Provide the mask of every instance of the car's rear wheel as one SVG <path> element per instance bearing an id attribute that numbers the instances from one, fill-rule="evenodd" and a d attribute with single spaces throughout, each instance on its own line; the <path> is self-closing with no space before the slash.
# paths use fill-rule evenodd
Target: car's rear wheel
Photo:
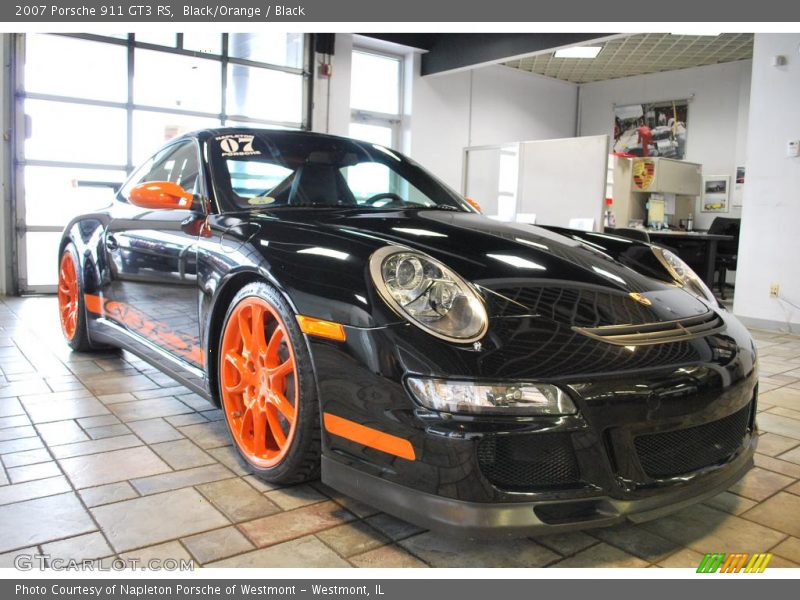
<path id="1" fill-rule="evenodd" d="M 58 289 L 57 295 L 58 299 L 60 323 L 65 340 L 72 349 L 78 351 L 87 351 L 95 349 L 89 338 L 87 328 L 83 289 L 83 275 L 75 246 L 70 242 L 65 247 L 59 260 Z"/>
<path id="2" fill-rule="evenodd" d="M 319 411 L 310 355 L 293 313 L 276 290 L 265 283 L 258 282 L 247 285 L 236 294 L 226 314 L 220 342 L 218 372 L 219 390 L 222 406 L 235 447 L 255 472 L 266 480 L 277 483 L 298 483 L 318 476 L 320 460 L 320 436 Z"/>

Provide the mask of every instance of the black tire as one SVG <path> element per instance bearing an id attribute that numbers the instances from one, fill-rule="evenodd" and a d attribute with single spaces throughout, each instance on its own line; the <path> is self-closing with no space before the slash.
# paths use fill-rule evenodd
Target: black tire
<path id="1" fill-rule="evenodd" d="M 84 292 L 84 284 L 83 271 L 77 250 L 72 242 L 67 243 L 59 257 L 59 271 L 65 254 L 69 254 L 73 262 L 76 276 L 77 292 L 77 310 L 75 330 L 70 338 L 67 333 L 62 324 L 62 332 L 67 343 L 74 351 L 85 352 L 106 349 L 108 346 L 93 344 L 89 338 Z"/>
<path id="2" fill-rule="evenodd" d="M 218 342 L 217 379 L 220 403 L 234 447 L 255 475 L 271 483 L 286 484 L 296 484 L 318 478 L 320 471 L 321 443 L 319 404 L 311 357 L 303 335 L 297 323 L 295 314 L 277 290 L 264 282 L 253 282 L 244 286 L 234 297 L 227 310 Z M 231 315 L 239 303 L 253 297 L 263 300 L 276 310 L 280 317 L 291 344 L 294 356 L 298 385 L 295 434 L 289 443 L 289 449 L 279 463 L 269 468 L 262 468 L 254 464 L 246 452 L 239 446 L 231 428 L 231 422 L 226 406 L 222 386 L 222 363 L 225 359 L 222 349 L 223 340 Z"/>

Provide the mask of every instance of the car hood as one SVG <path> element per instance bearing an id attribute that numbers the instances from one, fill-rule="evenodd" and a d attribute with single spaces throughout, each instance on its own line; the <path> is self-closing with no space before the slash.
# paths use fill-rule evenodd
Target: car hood
<path id="1" fill-rule="evenodd" d="M 534 314 L 578 326 L 594 326 L 647 323 L 697 316 L 709 312 L 709 306 L 680 287 L 648 277 L 618 262 L 589 243 L 573 239 L 530 225 L 499 222 L 478 214 L 437 210 L 398 210 L 386 211 L 343 209 L 312 211 L 288 210 L 249 215 L 250 224 L 261 223 L 263 233 L 278 224 L 302 227 L 304 232 L 297 232 L 296 241 L 317 249 L 322 244 L 324 250 L 360 254 L 360 270 L 375 249 L 387 244 L 401 245 L 424 252 L 441 261 L 483 290 L 494 316 L 514 316 Z"/>

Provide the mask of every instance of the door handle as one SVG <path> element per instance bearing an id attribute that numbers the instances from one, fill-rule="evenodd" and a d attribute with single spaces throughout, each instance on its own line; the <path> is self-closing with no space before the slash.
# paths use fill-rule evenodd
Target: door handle
<path id="1" fill-rule="evenodd" d="M 107 234 L 105 241 L 106 248 L 111 251 L 118 250 L 119 246 L 117 239 L 111 234 Z"/>

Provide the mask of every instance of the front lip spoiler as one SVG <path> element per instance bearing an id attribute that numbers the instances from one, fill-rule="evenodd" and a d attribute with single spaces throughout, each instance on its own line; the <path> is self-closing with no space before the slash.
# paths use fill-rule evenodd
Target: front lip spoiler
<path id="1" fill-rule="evenodd" d="M 697 481 L 645 498 L 626 500 L 603 496 L 586 499 L 508 503 L 475 503 L 429 494 L 363 472 L 326 456 L 322 456 L 322 482 L 341 492 L 422 527 L 437 530 L 453 536 L 485 539 L 519 537 L 535 534 L 555 533 L 615 525 L 629 520 L 636 523 L 656 519 L 719 494 L 735 483 L 752 467 L 755 442 L 753 441 L 730 462 Z"/>

